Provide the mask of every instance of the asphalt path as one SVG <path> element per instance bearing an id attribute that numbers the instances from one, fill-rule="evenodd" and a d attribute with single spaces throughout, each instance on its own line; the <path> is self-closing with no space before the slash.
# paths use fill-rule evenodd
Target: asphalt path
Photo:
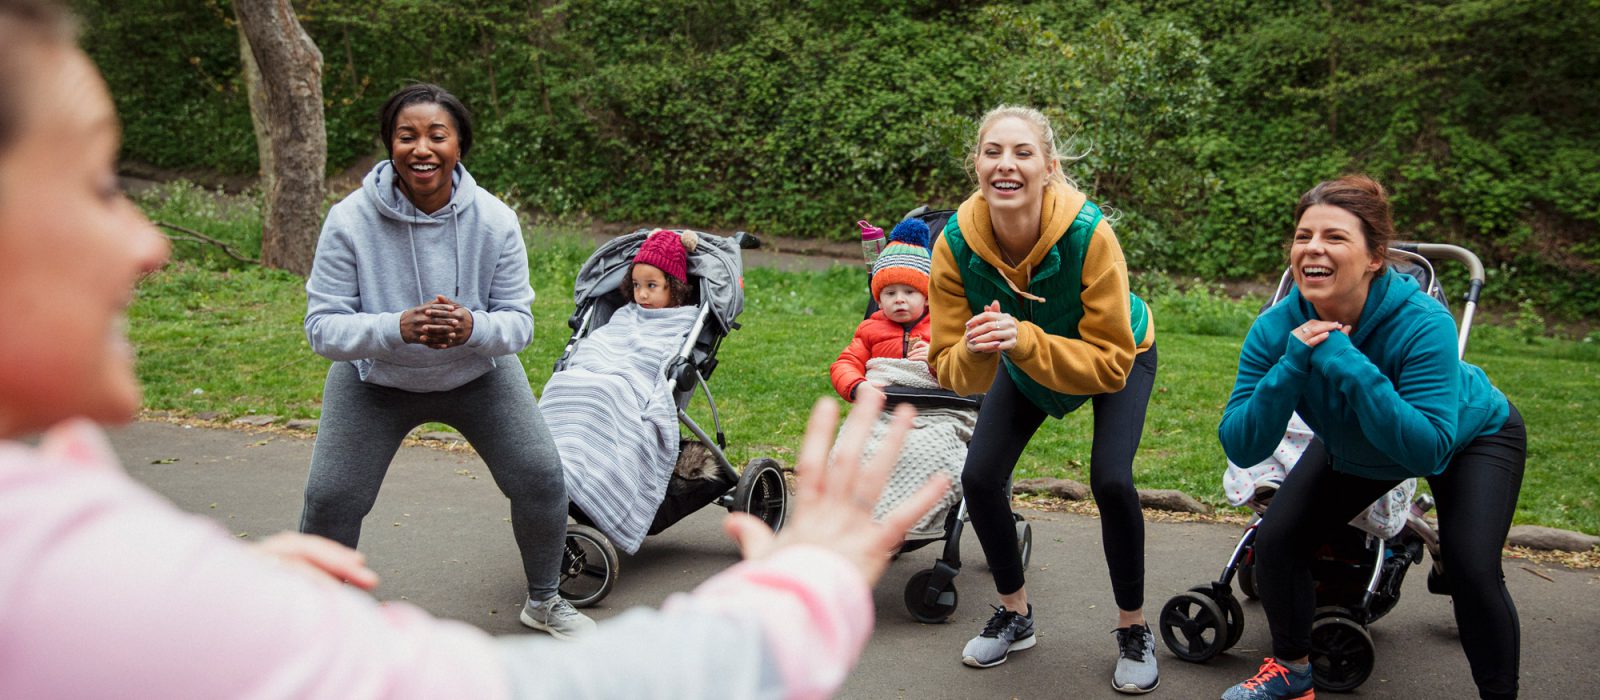
<path id="1" fill-rule="evenodd" d="M 841 698 L 1114 698 L 1108 682 L 1115 657 L 1114 615 L 1096 518 L 1069 514 L 1024 511 L 1035 527 L 1029 585 L 1039 624 L 1039 644 L 995 668 L 977 671 L 959 664 L 959 649 L 980 629 L 994 599 L 975 539 L 969 533 L 962 544 L 967 567 L 956 580 L 961 602 L 950 624 L 917 624 L 904 610 L 903 589 L 910 576 L 936 559 L 935 547 L 908 553 L 894 563 L 876 589 L 876 631 Z M 471 452 L 407 446 L 398 453 L 365 526 L 360 547 L 382 579 L 376 598 L 409 601 L 441 617 L 463 620 L 496 635 L 525 632 L 516 617 L 525 587 L 508 520 L 508 507 L 480 460 Z M 312 443 L 310 438 L 142 421 L 113 432 L 113 444 L 132 474 L 185 510 L 212 520 L 242 540 L 296 527 Z M 1600 573 L 1506 560 L 1507 579 L 1522 619 L 1522 685 L 1524 698 L 1587 698 L 1600 696 L 1600 654 L 1591 638 L 1600 627 Z M 1373 676 L 1352 698 L 1475 698 L 1447 599 L 1426 593 L 1422 567 L 1415 567 L 1395 610 L 1369 628 L 1379 653 Z M 638 554 L 622 558 L 618 585 L 607 599 L 587 612 L 600 621 L 637 605 L 658 605 L 671 592 L 686 590 L 737 560 L 737 551 L 718 529 L 723 511 L 712 505 L 647 541 Z M 1154 611 L 1169 597 L 1216 576 L 1241 531 L 1235 524 L 1151 522 L 1147 527 L 1147 608 Z M 1163 684 L 1152 697 L 1207 698 L 1253 673 L 1269 646 L 1260 605 L 1245 602 L 1246 629 L 1237 647 L 1205 664 L 1187 664 L 1159 649 Z"/>

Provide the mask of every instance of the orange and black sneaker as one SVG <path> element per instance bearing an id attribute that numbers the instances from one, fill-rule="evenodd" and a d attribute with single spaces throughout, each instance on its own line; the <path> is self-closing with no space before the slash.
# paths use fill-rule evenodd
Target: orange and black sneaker
<path id="1" fill-rule="evenodd" d="M 1229 689 L 1221 695 L 1222 700 L 1315 700 L 1313 678 L 1309 662 L 1300 670 L 1292 669 L 1273 657 L 1267 657 L 1255 676 Z"/>

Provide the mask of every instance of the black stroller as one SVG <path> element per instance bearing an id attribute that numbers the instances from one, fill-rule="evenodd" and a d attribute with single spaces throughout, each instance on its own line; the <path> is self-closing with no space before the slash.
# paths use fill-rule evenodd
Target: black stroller
<path id="1" fill-rule="evenodd" d="M 954 581 L 962 566 L 960 555 L 960 540 L 968 518 L 965 500 L 960 500 L 946 512 L 941 536 L 932 538 L 911 538 L 904 543 L 896 556 L 925 547 L 936 542 L 945 543 L 940 556 L 930 568 L 918 571 L 908 581 L 904 590 L 905 605 L 911 616 L 919 622 L 933 624 L 947 622 L 958 607 L 959 597 Z M 962 396 L 948 390 L 931 390 L 892 386 L 883 388 L 887 398 L 885 410 L 890 410 L 902 403 L 909 403 L 918 409 L 949 408 L 977 410 L 981 405 L 982 395 Z M 918 207 L 902 218 L 918 218 L 928 225 L 930 232 L 929 246 L 937 240 L 949 218 L 956 213 L 952 210 L 930 210 L 926 207 Z M 1032 526 L 1018 513 L 1013 513 L 1022 565 L 1026 569 L 1031 556 Z M 878 309 L 876 301 L 870 297 L 865 316 L 869 316 Z"/>
<path id="2" fill-rule="evenodd" d="M 783 524 L 788 508 L 788 492 L 781 465 L 772 458 L 755 458 L 737 472 L 725 454 L 726 440 L 708 381 L 717 366 L 716 354 L 725 335 L 740 327 L 736 319 L 744 308 L 741 248 L 758 248 L 759 240 L 741 231 L 730 239 L 697 232 L 701 244 L 687 256 L 691 296 L 686 305 L 695 305 L 698 313 L 679 350 L 664 367 L 677 410 L 678 423 L 694 435 L 693 452 L 712 463 L 708 474 L 686 479 L 675 470 L 647 534 L 652 536 L 714 501 L 719 507 L 751 513 L 777 531 Z M 586 338 L 625 304 L 619 286 L 641 245 L 652 230 L 643 229 L 603 243 L 580 268 L 574 284 L 575 311 L 568 320 L 573 333 L 554 369 L 560 373 Z M 618 575 L 619 561 L 615 546 L 576 505 L 571 506 L 559 584 L 560 595 L 577 607 L 593 606 L 609 593 Z M 685 412 L 697 389 L 703 389 L 712 417 L 714 438 Z"/>
<path id="3" fill-rule="evenodd" d="M 1376 663 L 1375 645 L 1366 627 L 1392 610 L 1398 601 L 1406 571 L 1428 551 L 1434 563 L 1427 579 L 1430 593 L 1449 594 L 1436 530 L 1422 517 L 1434 504 L 1427 494 L 1416 496 L 1398 533 L 1385 539 L 1352 527 L 1337 528 L 1313 563 L 1312 572 L 1317 584 L 1317 607 L 1311 635 L 1313 676 L 1316 688 L 1332 692 L 1348 692 L 1357 688 L 1369 677 Z M 1235 547 L 1218 580 L 1194 587 L 1168 600 L 1159 615 L 1160 634 L 1167 648 L 1181 660 L 1203 663 L 1235 645 L 1244 630 L 1243 609 L 1230 588 L 1236 574 L 1244 596 L 1256 599 L 1253 540 L 1274 488 L 1262 488 L 1249 505 L 1257 513 Z M 1464 353 L 1485 275 L 1481 262 L 1471 251 L 1450 244 L 1396 243 L 1390 250 L 1396 270 L 1412 275 L 1429 294 L 1448 306 L 1448 301 L 1433 270 L 1432 260 L 1456 260 L 1467 267 L 1470 281 L 1459 326 L 1458 355 Z M 1292 274 L 1285 270 L 1276 291 L 1262 311 L 1284 298 L 1293 286 Z"/>

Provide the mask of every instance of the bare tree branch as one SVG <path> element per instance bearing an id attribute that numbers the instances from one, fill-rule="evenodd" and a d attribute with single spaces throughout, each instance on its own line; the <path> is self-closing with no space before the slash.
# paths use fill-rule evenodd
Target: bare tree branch
<path id="1" fill-rule="evenodd" d="M 246 257 L 234 251 L 230 245 L 196 230 L 159 220 L 153 220 L 152 224 L 184 235 L 176 236 L 168 235 L 170 240 L 179 241 L 186 241 L 209 244 L 215 246 L 228 256 L 236 260 L 250 264 L 259 265 L 261 261 Z"/>

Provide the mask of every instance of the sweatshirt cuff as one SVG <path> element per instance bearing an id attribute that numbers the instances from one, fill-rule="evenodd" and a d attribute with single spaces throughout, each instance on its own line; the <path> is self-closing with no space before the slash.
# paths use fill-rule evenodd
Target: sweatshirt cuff
<path id="1" fill-rule="evenodd" d="M 874 617 L 871 590 L 857 568 L 842 556 L 818 546 L 801 545 L 784 548 L 764 559 L 740 563 L 704 583 L 689 596 L 674 596 L 663 606 L 666 611 L 686 607 L 709 613 L 725 612 L 737 617 L 758 620 L 769 654 L 785 684 L 785 698 L 824 698 L 835 694 L 855 664 L 872 630 Z"/>
<path id="2" fill-rule="evenodd" d="M 381 338 L 386 350 L 393 350 L 405 344 L 401 334 L 400 323 L 402 314 L 398 312 L 384 312 L 377 315 L 377 322 L 380 332 Z"/>
<path id="3" fill-rule="evenodd" d="M 470 348 L 482 347 L 487 341 L 491 322 L 487 312 L 472 310 L 473 324 L 471 334 L 464 345 Z"/>
<path id="4" fill-rule="evenodd" d="M 1327 338 L 1309 353 L 1311 366 L 1325 373 L 1333 366 L 1338 365 L 1335 358 L 1354 348 L 1348 336 L 1342 331 L 1332 331 L 1328 333 Z"/>
<path id="5" fill-rule="evenodd" d="M 1286 349 L 1281 362 L 1286 367 L 1301 375 L 1307 374 L 1311 366 L 1311 359 L 1314 349 L 1292 334 L 1286 341 Z"/>
<path id="6" fill-rule="evenodd" d="M 1039 334 L 1043 332 L 1041 328 L 1032 322 L 1017 321 L 1017 332 L 1016 345 L 1006 353 L 1014 362 L 1025 362 L 1032 359 L 1038 352 L 1040 342 L 1038 338 Z"/>

